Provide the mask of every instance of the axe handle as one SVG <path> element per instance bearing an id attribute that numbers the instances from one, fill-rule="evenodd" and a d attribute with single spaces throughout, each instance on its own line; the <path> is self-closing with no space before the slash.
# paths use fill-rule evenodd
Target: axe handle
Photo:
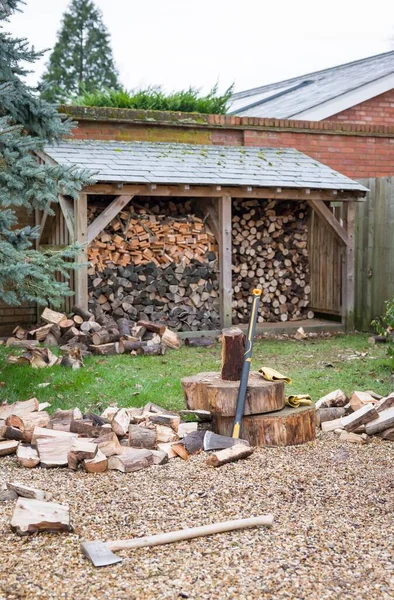
<path id="1" fill-rule="evenodd" d="M 229 521 L 191 528 L 160 534 L 127 540 L 121 540 L 106 542 L 106 546 L 110 548 L 110 550 L 115 551 L 167 544 L 171 543 L 224 532 L 254 527 L 272 527 L 273 521 L 273 515 L 270 514 L 261 516 Z"/>
<path id="2" fill-rule="evenodd" d="M 255 288 L 252 292 L 253 298 L 251 308 L 250 317 L 247 334 L 245 347 L 244 360 L 238 393 L 236 408 L 236 414 L 234 420 L 232 435 L 233 438 L 239 438 L 241 433 L 241 427 L 245 404 L 248 381 L 252 354 L 253 347 L 253 343 L 257 321 L 259 304 L 262 291 Z"/>

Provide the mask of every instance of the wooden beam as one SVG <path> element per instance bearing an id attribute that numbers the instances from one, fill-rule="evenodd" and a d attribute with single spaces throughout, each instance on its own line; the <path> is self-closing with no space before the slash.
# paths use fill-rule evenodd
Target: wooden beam
<path id="1" fill-rule="evenodd" d="M 88 306 L 88 287 L 87 264 L 87 193 L 80 193 L 79 197 L 75 201 L 74 207 L 75 219 L 75 241 L 83 246 L 82 250 L 78 255 L 76 262 L 81 265 L 75 272 L 75 304 L 80 307 L 87 310 Z"/>
<path id="2" fill-rule="evenodd" d="M 348 235 L 346 231 L 340 224 L 328 207 L 324 203 L 322 200 L 315 200 L 311 199 L 307 202 L 319 216 L 332 230 L 339 241 L 340 245 L 346 246 L 349 244 L 349 240 Z"/>
<path id="3" fill-rule="evenodd" d="M 133 195 L 120 195 L 115 198 L 104 210 L 89 226 L 87 232 L 87 243 L 90 244 L 97 236 L 114 218 L 130 201 L 133 197 Z"/>
<path id="4" fill-rule="evenodd" d="M 75 231 L 74 222 L 75 218 L 73 205 L 71 201 L 63 196 L 64 195 L 59 195 L 59 203 L 68 231 L 69 231 L 70 241 L 74 243 L 75 237 Z"/>
<path id="5" fill-rule="evenodd" d="M 196 186 L 190 185 L 190 189 L 185 189 L 185 186 L 169 185 L 163 185 L 157 184 L 156 188 L 152 189 L 151 185 L 145 185 L 123 184 L 122 191 L 126 194 L 144 196 L 185 197 L 189 198 L 192 197 L 219 198 L 225 196 L 236 198 L 263 199 L 270 199 L 304 201 L 311 199 L 330 201 L 334 200 L 343 202 L 350 201 L 363 201 L 365 193 L 356 191 L 352 192 L 338 190 L 338 193 L 334 195 L 332 190 L 316 190 L 310 189 L 308 194 L 305 189 L 279 188 L 263 188 L 253 187 L 252 191 L 247 191 L 245 187 L 229 186 L 223 187 L 219 190 L 217 185 L 207 186 Z M 97 195 L 116 195 L 119 191 L 115 184 L 98 183 L 90 186 L 85 191 L 86 193 Z"/>
<path id="6" fill-rule="evenodd" d="M 43 211 L 42 216 L 40 222 L 36 223 L 40 226 L 40 231 L 39 236 L 36 243 L 39 245 L 44 231 L 45 226 L 50 210 L 50 203 L 47 208 Z"/>
<path id="7" fill-rule="evenodd" d="M 212 231 L 217 241 L 220 239 L 220 230 L 219 217 L 216 205 L 208 201 L 204 206 L 207 216 L 207 222 Z"/>
<path id="8" fill-rule="evenodd" d="M 226 196 L 219 199 L 219 255 L 220 277 L 220 307 L 221 323 L 223 328 L 231 327 L 232 321 L 232 197 Z"/>
<path id="9" fill-rule="evenodd" d="M 348 244 L 342 250 L 342 313 L 342 321 L 346 331 L 352 331 L 354 327 L 355 284 L 355 205 L 352 201 L 343 206 L 344 218 L 344 224 L 346 227 L 348 239 Z"/>

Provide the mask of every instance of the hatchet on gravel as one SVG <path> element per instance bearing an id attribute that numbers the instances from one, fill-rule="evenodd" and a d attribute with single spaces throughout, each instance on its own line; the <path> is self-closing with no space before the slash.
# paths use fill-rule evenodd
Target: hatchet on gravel
<path id="1" fill-rule="evenodd" d="M 81 549 L 84 555 L 89 558 L 95 567 L 107 566 L 121 562 L 123 561 L 111 551 L 132 549 L 167 544 L 234 530 L 238 530 L 255 527 L 266 527 L 271 528 L 273 523 L 273 514 L 266 515 L 217 523 L 149 536 L 133 539 L 104 542 L 98 541 L 94 542 L 82 542 Z"/>

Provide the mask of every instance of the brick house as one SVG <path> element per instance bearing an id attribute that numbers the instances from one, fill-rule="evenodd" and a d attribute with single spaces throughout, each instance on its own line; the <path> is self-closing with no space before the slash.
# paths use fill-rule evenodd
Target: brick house
<path id="1" fill-rule="evenodd" d="M 394 51 L 393 51 L 283 81 L 236 93 L 232 96 L 232 103 L 229 113 L 243 117 L 258 117 L 315 121 L 329 121 L 381 125 L 394 125 Z"/>

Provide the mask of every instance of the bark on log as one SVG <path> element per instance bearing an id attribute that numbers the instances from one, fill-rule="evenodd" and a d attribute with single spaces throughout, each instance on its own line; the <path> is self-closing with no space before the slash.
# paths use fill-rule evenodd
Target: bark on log
<path id="1" fill-rule="evenodd" d="M 100 450 L 98 450 L 96 456 L 92 459 L 87 459 L 82 462 L 82 466 L 87 472 L 92 473 L 102 473 L 108 470 L 108 460 L 104 453 Z"/>
<path id="2" fill-rule="evenodd" d="M 157 444 L 157 439 L 156 430 L 138 426 L 139 425 L 129 425 L 129 445 L 136 448 L 140 448 L 151 449 L 155 448 Z"/>
<path id="3" fill-rule="evenodd" d="M 183 442 L 184 445 L 189 454 L 191 455 L 195 454 L 199 452 L 203 449 L 204 439 L 206 432 L 204 431 L 196 431 L 188 434 L 184 437 Z"/>
<path id="4" fill-rule="evenodd" d="M 137 349 L 137 355 L 145 356 L 164 355 L 166 352 L 166 347 L 161 344 L 157 344 L 157 345 L 146 346 L 142 346 Z"/>
<path id="5" fill-rule="evenodd" d="M 376 409 L 379 413 L 390 408 L 394 407 L 394 393 L 392 393 L 388 396 L 383 398 L 376 403 L 375 406 Z"/>
<path id="6" fill-rule="evenodd" d="M 71 423 L 74 420 L 82 420 L 82 414 L 79 408 L 72 409 L 66 410 L 57 409 L 51 417 L 48 427 L 55 430 L 69 432 Z"/>
<path id="7" fill-rule="evenodd" d="M 348 401 L 346 394 L 342 390 L 338 389 L 326 395 L 318 400 L 315 405 L 316 409 L 323 408 L 342 407 L 346 405 Z"/>
<path id="8" fill-rule="evenodd" d="M 168 347 L 172 349 L 179 350 L 181 343 L 179 338 L 176 332 L 172 331 L 166 327 L 166 328 L 164 332 L 161 337 L 161 342 Z"/>
<path id="9" fill-rule="evenodd" d="M 78 315 L 82 317 L 84 321 L 88 321 L 92 319 L 93 321 L 94 317 L 94 314 L 80 307 L 76 305 L 72 307 L 72 312 L 76 315 Z"/>
<path id="10" fill-rule="evenodd" d="M 93 345 L 97 346 L 110 343 L 119 341 L 120 337 L 120 333 L 118 329 L 113 328 L 107 329 L 104 328 L 92 334 L 92 339 Z"/>
<path id="11" fill-rule="evenodd" d="M 129 319 L 125 318 L 121 318 L 117 320 L 117 325 L 119 332 L 120 338 L 122 339 L 128 336 L 130 336 L 130 323 Z"/>
<path id="12" fill-rule="evenodd" d="M 4 441 L 0 441 L 0 456 L 4 456 L 16 453 L 19 443 L 18 441 L 12 440 L 8 440 Z"/>
<path id="13" fill-rule="evenodd" d="M 247 458 L 254 452 L 254 448 L 239 444 L 223 450 L 214 453 L 210 455 L 206 462 L 208 466 L 218 467 L 228 463 Z"/>
<path id="14" fill-rule="evenodd" d="M 55 503 L 23 498 L 19 498 L 14 511 L 11 522 L 11 528 L 19 535 L 27 535 L 39 532 L 57 532 L 61 531 L 72 532 L 73 530 L 70 521 L 69 507 L 66 505 L 62 505 Z"/>
<path id="15" fill-rule="evenodd" d="M 342 418 L 342 425 L 345 430 L 349 432 L 353 432 L 357 430 L 361 425 L 364 425 L 378 418 L 379 414 L 373 405 L 367 404 L 355 412 L 347 416 Z"/>
<path id="16" fill-rule="evenodd" d="M 97 444 L 90 441 L 85 440 L 82 438 L 78 438 L 73 441 L 71 449 L 68 454 L 68 468 L 72 470 L 77 470 L 79 464 L 84 460 L 90 460 L 94 458 L 97 454 L 98 448 Z"/>
<path id="17" fill-rule="evenodd" d="M 136 352 L 143 344 L 141 341 L 135 342 L 124 340 L 123 339 L 122 343 L 124 347 L 124 353 L 128 354 L 132 352 Z"/>
<path id="18" fill-rule="evenodd" d="M 184 343 L 185 341 L 185 345 L 193 347 L 208 347 L 214 345 L 214 339 L 202 336 L 199 338 L 185 338 Z"/>
<path id="19" fill-rule="evenodd" d="M 284 446 L 297 445 L 315 440 L 316 434 L 316 418 L 314 405 L 306 407 L 294 408 L 287 407 L 280 411 L 266 414 L 247 416 L 243 418 L 241 432 L 242 438 L 248 441 L 251 446 Z M 233 423 L 233 417 L 223 417 L 215 415 L 213 419 L 214 431 L 220 435 L 231 436 Z"/>
<path id="20" fill-rule="evenodd" d="M 94 424 L 92 420 L 72 420 L 70 426 L 70 432 L 76 435 L 87 437 L 96 438 L 108 432 L 108 430 L 102 426 L 98 426 Z"/>
<path id="21" fill-rule="evenodd" d="M 381 439 L 388 441 L 394 441 L 394 427 L 392 427 L 390 428 L 385 430 L 378 434 Z"/>
<path id="22" fill-rule="evenodd" d="M 6 487 L 10 490 L 15 491 L 18 496 L 25 498 L 33 499 L 41 501 L 50 501 L 53 497 L 52 493 L 27 486 L 21 483 L 17 482 L 9 482 Z"/>
<path id="23" fill-rule="evenodd" d="M 155 323 L 148 321 L 138 321 L 137 325 L 143 327 L 148 331 L 159 334 L 159 335 L 163 335 L 166 329 L 166 325 L 159 323 Z"/>
<path id="24" fill-rule="evenodd" d="M 222 333 L 222 361 L 221 378 L 226 381 L 239 381 L 241 377 L 245 348 L 245 337 L 241 329 L 233 327 L 235 328 L 224 329 Z"/>
<path id="25" fill-rule="evenodd" d="M 6 425 L 12 427 L 19 429 L 23 434 L 22 440 L 25 442 L 30 443 L 32 439 L 33 432 L 35 427 L 40 427 L 44 428 L 48 427 L 50 421 L 50 417 L 48 413 L 44 411 L 40 411 L 38 412 L 34 412 L 23 416 L 13 415 L 9 416 L 6 421 Z"/>
<path id="26" fill-rule="evenodd" d="M 381 432 L 394 426 L 394 407 L 387 409 L 382 411 L 378 413 L 378 418 L 366 424 L 366 435 L 374 435 Z"/>
<path id="27" fill-rule="evenodd" d="M 166 415 L 156 414 L 152 414 L 147 417 L 147 422 L 156 425 L 165 425 L 172 428 L 174 432 L 178 432 L 178 428 L 180 423 L 180 417 L 178 416 Z"/>
<path id="28" fill-rule="evenodd" d="M 110 343 L 99 345 L 89 345 L 89 350 L 93 352 L 93 354 L 107 356 L 111 355 L 124 354 L 124 344 L 121 340 L 117 342 Z"/>
<path id="29" fill-rule="evenodd" d="M 119 440 L 116 434 L 112 431 L 108 433 L 95 438 L 95 443 L 97 444 L 99 449 L 107 458 L 113 455 L 122 454 L 123 452 L 122 446 L 120 445 Z"/>
<path id="30" fill-rule="evenodd" d="M 346 409 L 343 407 L 335 407 L 333 408 L 321 408 L 316 410 L 316 414 L 317 426 L 319 426 L 323 423 L 327 421 L 331 421 L 343 417 L 346 413 Z"/>
<path id="31" fill-rule="evenodd" d="M 108 470 L 118 470 L 125 473 L 134 472 L 145 468 L 153 464 L 154 461 L 152 452 L 145 449 L 135 449 L 129 448 L 124 454 L 117 456 L 111 456 L 108 460 Z"/>

